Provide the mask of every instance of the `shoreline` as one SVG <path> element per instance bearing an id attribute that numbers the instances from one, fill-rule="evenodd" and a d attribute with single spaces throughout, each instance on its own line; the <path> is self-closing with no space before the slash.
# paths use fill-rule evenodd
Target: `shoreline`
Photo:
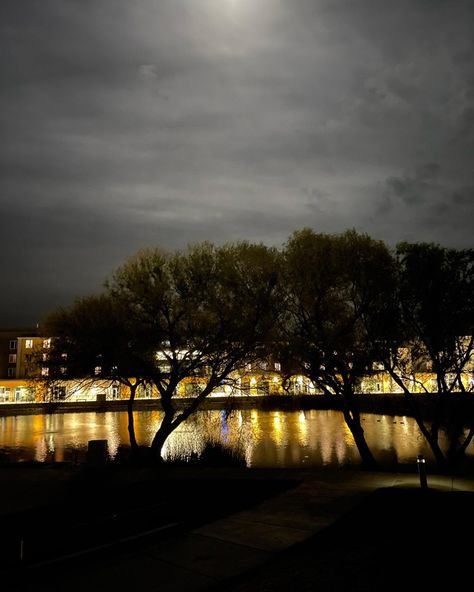
<path id="1" fill-rule="evenodd" d="M 209 397 L 201 403 L 199 410 L 236 410 L 255 409 L 266 411 L 334 410 L 341 411 L 342 406 L 340 397 L 324 395 L 266 395 L 264 396 L 227 397 Z M 127 412 L 128 399 L 93 401 L 66 401 L 50 402 L 0 403 L 0 416 L 92 412 Z M 357 398 L 360 412 L 390 415 L 413 416 L 405 395 L 398 393 L 357 394 Z M 453 393 L 450 398 L 454 410 L 463 413 L 474 410 L 474 394 Z M 136 399 L 133 406 L 134 411 L 162 411 L 161 399 L 152 399 Z M 437 395 L 417 394 L 414 397 L 423 413 L 429 412 L 437 400 Z M 187 406 L 191 400 L 187 398 L 177 398 L 173 400 L 177 410 Z"/>

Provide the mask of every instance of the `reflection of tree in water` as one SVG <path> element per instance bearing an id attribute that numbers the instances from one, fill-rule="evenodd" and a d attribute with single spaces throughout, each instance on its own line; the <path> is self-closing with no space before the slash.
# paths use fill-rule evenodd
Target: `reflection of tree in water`
<path id="1" fill-rule="evenodd" d="M 355 448 L 352 435 L 343 421 L 339 411 L 264 412 L 253 410 L 203 410 L 194 415 L 172 435 L 165 454 L 168 459 L 188 456 L 193 453 L 199 455 L 207 442 L 221 443 L 244 455 L 248 466 L 257 466 L 315 464 L 340 466 L 359 462 L 359 456 Z M 390 461 L 394 463 L 412 461 L 419 452 L 431 457 L 415 423 L 409 418 L 401 417 L 397 418 L 365 415 L 364 426 L 367 430 L 367 440 L 374 450 L 375 456 L 385 463 Z"/>
<path id="2" fill-rule="evenodd" d="M 259 423 L 252 420 L 252 415 L 250 410 L 240 410 L 238 411 L 232 411 L 229 415 L 227 419 L 230 428 L 228 434 L 228 441 L 230 446 L 235 450 L 242 453 L 245 457 L 248 467 L 251 463 L 252 454 L 254 447 L 261 437 L 261 429 Z"/>
<path id="3" fill-rule="evenodd" d="M 252 421 L 251 411 L 231 410 L 216 411 L 212 410 L 203 410 L 192 416 L 169 437 L 164 450 L 165 458 L 169 460 L 187 457 L 200 454 L 208 442 L 215 443 L 221 443 L 235 451 L 243 453 L 249 465 L 254 441 L 259 438 L 260 430 L 258 422 Z"/>
<path id="4" fill-rule="evenodd" d="M 200 454 L 207 442 L 220 442 L 243 454 L 248 466 L 338 466 L 358 463 L 359 456 L 342 418 L 340 412 L 317 410 L 279 412 L 277 423 L 275 411 L 245 410 L 204 410 L 193 416 L 172 435 L 166 449 L 168 459 Z M 73 462 L 85 462 L 88 441 L 92 439 L 107 439 L 110 456 L 115 457 L 118 445 L 128 446 L 127 414 L 70 413 L 59 416 L 24 416 L 0 418 L 0 449 L 11 461 L 35 460 L 41 462 L 68 461 Z M 433 461 L 432 455 L 414 421 L 411 417 L 364 414 L 363 423 L 368 442 L 378 460 L 385 465 L 414 463 L 418 454 L 423 454 L 429 466 Z M 141 445 L 149 445 L 163 414 L 159 411 L 136 411 L 137 436 Z M 474 459 L 474 443 L 467 451 L 470 459 Z M 274 431 L 278 423 L 279 434 Z M 441 440 L 443 447 L 448 444 Z"/>
<path id="5" fill-rule="evenodd" d="M 46 460 L 48 451 L 47 448 L 45 438 L 39 438 L 38 440 L 37 438 L 35 445 L 35 449 L 34 460 L 38 462 L 43 462 Z"/>

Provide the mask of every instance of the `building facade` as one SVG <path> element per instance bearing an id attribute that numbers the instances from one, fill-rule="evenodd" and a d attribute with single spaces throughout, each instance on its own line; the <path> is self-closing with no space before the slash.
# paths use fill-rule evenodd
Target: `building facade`
<path id="1" fill-rule="evenodd" d="M 0 329 L 0 402 L 26 402 L 36 400 L 36 393 L 38 389 L 33 380 L 35 373 L 33 366 L 34 360 L 33 354 L 43 343 L 43 338 L 38 335 L 38 330 L 33 328 L 13 328 L 11 329 Z"/>
<path id="2" fill-rule="evenodd" d="M 6 403 L 54 401 L 99 401 L 129 398 L 129 388 L 118 381 L 93 379 L 61 381 L 45 386 L 45 380 L 48 375 L 48 352 L 51 345 L 51 338 L 40 334 L 39 329 L 25 328 L 17 329 L 0 329 L 0 403 Z M 307 377 L 299 375 L 283 376 L 279 362 L 262 360 L 252 364 L 248 364 L 219 386 L 210 396 L 317 395 L 321 393 Z M 398 393 L 403 392 L 390 375 L 375 365 L 372 373 L 361 381 L 359 391 L 365 393 Z M 413 369 L 408 385 L 411 392 L 436 392 L 438 387 L 436 377 L 426 365 Z M 175 396 L 180 397 L 193 397 L 200 391 L 206 380 L 204 376 L 185 379 L 179 385 Z M 462 376 L 463 385 L 467 391 L 474 391 L 474 360 L 471 360 Z M 158 398 L 159 394 L 155 387 L 145 385 L 138 387 L 137 398 Z"/>

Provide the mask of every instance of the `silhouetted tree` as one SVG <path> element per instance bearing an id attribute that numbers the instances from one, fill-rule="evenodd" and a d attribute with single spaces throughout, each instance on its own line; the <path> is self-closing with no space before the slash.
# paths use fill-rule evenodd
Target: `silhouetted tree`
<path id="1" fill-rule="evenodd" d="M 128 428 L 131 448 L 134 453 L 138 447 L 134 429 L 133 406 L 138 387 L 146 385 L 151 371 L 151 358 L 148 354 L 149 341 L 141 326 L 132 322 L 121 302 L 108 293 L 79 299 L 73 305 L 56 310 L 45 320 L 45 329 L 48 334 L 53 336 L 47 358 L 41 362 L 48 370 L 46 381 L 50 386 L 71 379 L 87 387 L 98 381 L 123 384 L 129 389 L 128 410 Z"/>
<path id="2" fill-rule="evenodd" d="M 364 465 L 369 468 L 375 468 L 376 462 L 367 444 L 361 422 L 356 392 L 362 378 L 372 372 L 374 357 L 366 327 L 367 317 L 374 317 L 380 311 L 390 285 L 386 280 L 392 278 L 393 259 L 385 244 L 351 230 L 341 235 L 316 234 L 310 228 L 293 233 L 286 246 L 283 279 L 286 313 L 282 327 L 282 342 L 286 344 L 288 358 L 297 364 L 301 372 L 326 394 L 332 396 L 339 401 L 346 423 L 352 434 Z"/>
<path id="3" fill-rule="evenodd" d="M 458 395 L 472 389 L 472 383 L 467 385 L 465 376 L 472 376 L 472 366 L 474 323 L 474 249 L 459 250 L 445 248 L 435 244 L 419 243 L 414 244 L 402 243 L 397 248 L 398 269 L 396 287 L 391 299 L 386 301 L 387 313 L 394 321 L 378 334 L 378 344 L 385 368 L 403 391 L 418 425 L 428 442 L 441 469 L 453 468 L 458 460 L 463 457 L 466 449 L 474 436 L 474 421 L 473 406 Z M 434 373 L 436 384 L 436 393 L 431 393 L 432 388 L 416 378 L 418 373 Z M 448 449 L 443 451 L 440 440 L 444 430 L 448 438 Z M 423 397 L 418 397 L 412 392 L 416 389 L 424 391 Z M 428 400 L 432 404 L 428 406 L 419 404 Z"/>
<path id="4" fill-rule="evenodd" d="M 258 345 L 267 338 L 275 320 L 277 292 L 278 256 L 277 251 L 264 246 L 245 243 L 233 244 L 217 247 L 208 242 L 189 247 L 185 252 L 168 253 L 159 249 L 149 249 L 141 251 L 125 263 L 114 275 L 108 287 L 111 296 L 122 304 L 130 322 L 138 325 L 147 336 L 147 362 L 153 361 L 151 372 L 147 377 L 155 386 L 159 394 L 164 415 L 152 443 L 152 451 L 157 458 L 162 458 L 162 448 L 169 435 L 198 408 L 202 401 L 234 372 L 258 357 Z M 175 394 L 181 382 L 195 379 L 195 395 L 184 408 L 175 406 Z"/>

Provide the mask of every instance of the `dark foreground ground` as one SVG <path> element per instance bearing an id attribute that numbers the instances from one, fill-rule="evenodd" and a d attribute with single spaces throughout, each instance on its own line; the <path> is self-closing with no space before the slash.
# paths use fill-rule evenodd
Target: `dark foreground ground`
<path id="1" fill-rule="evenodd" d="M 147 533 L 156 537 L 158 533 L 183 532 L 247 508 L 298 484 L 302 481 L 294 476 L 277 475 L 273 472 L 259 472 L 252 476 L 245 470 L 199 468 L 199 467 L 160 469 L 109 466 L 99 467 L 85 466 L 78 468 L 52 466 L 44 469 L 33 465 L 29 468 L 16 466 L 0 469 L 0 488 L 10 490 L 10 501 L 1 505 L 0 570 L 30 568 L 39 564 L 69 557 L 97 548 L 102 553 L 117 553 L 148 541 Z"/>
<path id="2" fill-rule="evenodd" d="M 320 533 L 284 551 L 256 570 L 238 577 L 225 588 L 230 592 L 345 591 L 349 592 L 407 590 L 431 591 L 440 590 L 452 591 L 473 588 L 474 493 L 424 491 L 411 488 L 383 488 L 373 492 L 353 510 Z"/>
<path id="3" fill-rule="evenodd" d="M 326 591 L 449 590 L 471 589 L 473 584 L 474 491 L 451 490 L 448 479 L 441 485 L 422 490 L 416 480 L 378 478 L 358 474 L 348 482 L 345 472 L 311 474 L 307 472 L 272 470 L 199 469 L 166 471 L 99 469 L 12 467 L 0 471 L 0 493 L 2 533 L 0 541 L 0 576 L 8 591 L 71 590 L 81 589 L 80 576 L 87 582 L 87 589 L 121 590 L 124 581 L 119 568 L 129 561 L 138 571 L 128 575 L 131 579 L 145 581 L 147 590 L 198 590 L 240 592 Z M 210 542 L 209 533 L 217 529 L 203 526 L 256 507 L 250 528 L 261 520 L 265 529 L 271 529 L 272 519 L 295 526 L 297 514 L 331 516 L 331 522 L 300 542 L 275 549 L 252 566 L 239 570 L 214 563 L 221 572 L 215 582 L 209 573 L 200 581 L 198 577 L 214 559 L 202 548 L 187 550 L 178 540 Z M 163 556 L 174 545 L 192 555 L 193 576 L 160 581 L 160 569 L 151 566 L 149 573 L 142 572 L 143 557 L 159 553 Z M 375 488 L 359 498 L 360 492 L 354 492 L 354 502 L 349 510 L 341 501 L 352 494 L 346 483 L 369 483 L 393 482 L 395 486 Z M 243 533 L 239 536 L 257 553 L 262 553 L 262 547 Z M 97 573 L 106 580 L 105 588 L 94 581 Z M 111 566 L 104 576 L 103 565 Z"/>

